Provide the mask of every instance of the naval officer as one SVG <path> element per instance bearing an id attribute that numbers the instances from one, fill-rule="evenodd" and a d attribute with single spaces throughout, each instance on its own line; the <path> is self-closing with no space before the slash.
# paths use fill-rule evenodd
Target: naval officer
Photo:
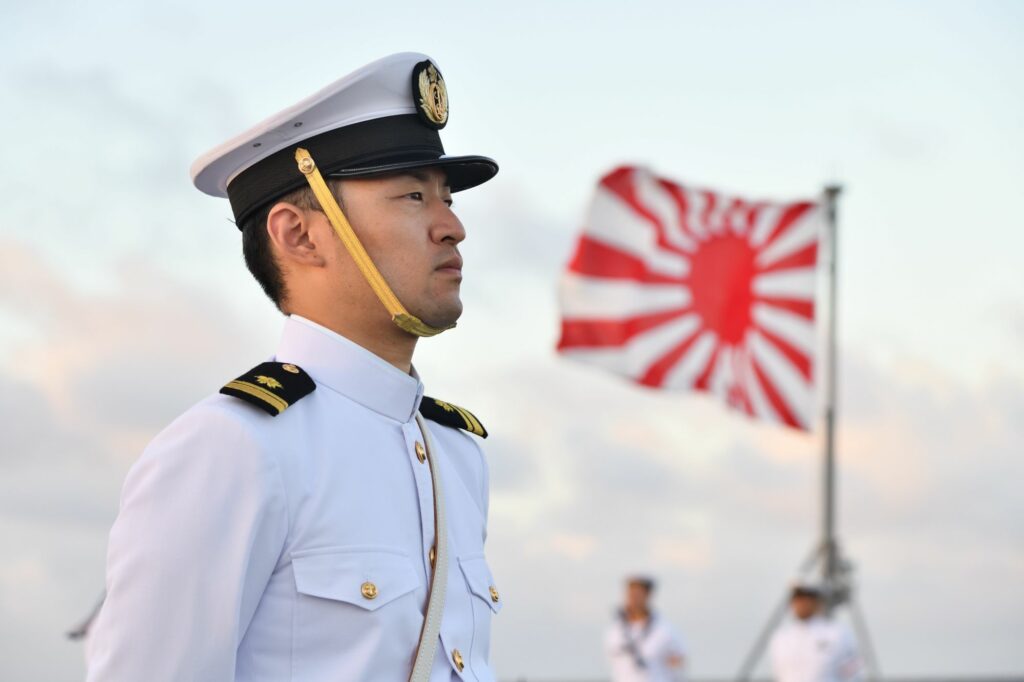
<path id="1" fill-rule="evenodd" d="M 286 318 L 273 358 L 231 380 L 173 422 L 147 447 L 128 475 L 108 545 L 106 598 L 87 641 L 89 681 L 445 681 L 494 679 L 488 656 L 491 618 L 503 605 L 484 552 L 488 503 L 488 468 L 478 441 L 488 434 L 470 411 L 424 395 L 424 385 L 411 363 L 417 340 L 453 327 L 460 315 L 463 226 L 452 209 L 452 194 L 492 179 L 498 166 L 486 156 L 446 156 L 438 132 L 449 120 L 447 89 L 439 66 L 425 55 L 404 52 L 367 65 L 204 155 L 192 167 L 193 182 L 204 193 L 227 198 L 240 231 L 246 266 Z"/>
<path id="2" fill-rule="evenodd" d="M 634 575 L 626 579 L 623 607 L 617 611 L 615 620 L 606 632 L 604 646 L 613 682 L 673 682 L 683 678 L 685 653 L 681 637 L 673 626 L 661 615 L 653 611 L 651 601 L 656 582 L 648 576 Z"/>
<path id="3" fill-rule="evenodd" d="M 865 671 L 853 637 L 846 626 L 822 614 L 826 592 L 811 580 L 801 579 L 794 583 L 790 598 L 791 619 L 780 626 L 773 636 L 769 649 L 774 681 L 779 682 L 862 682 Z"/>

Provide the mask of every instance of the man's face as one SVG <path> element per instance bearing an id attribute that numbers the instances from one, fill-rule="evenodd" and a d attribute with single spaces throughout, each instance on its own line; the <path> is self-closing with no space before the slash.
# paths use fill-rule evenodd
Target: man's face
<path id="1" fill-rule="evenodd" d="M 801 620 L 807 620 L 813 617 L 818 611 L 820 607 L 820 601 L 818 597 L 806 594 L 798 594 L 793 597 L 791 601 L 791 607 L 794 615 Z"/>
<path id="2" fill-rule="evenodd" d="M 633 582 L 626 584 L 625 601 L 625 606 L 627 610 L 634 611 L 644 611 L 648 610 L 648 604 L 650 596 L 650 592 L 644 584 Z"/>
<path id="3" fill-rule="evenodd" d="M 345 180 L 341 186 L 341 195 L 346 215 L 370 256 L 403 305 L 426 323 L 435 327 L 448 327 L 461 316 L 460 286 L 462 279 L 462 260 L 457 246 L 466 236 L 463 226 L 451 209 L 451 194 L 444 171 L 431 167 L 379 178 Z"/>

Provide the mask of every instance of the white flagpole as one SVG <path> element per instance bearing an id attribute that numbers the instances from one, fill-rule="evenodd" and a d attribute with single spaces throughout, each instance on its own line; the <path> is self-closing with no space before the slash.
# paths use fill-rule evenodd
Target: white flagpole
<path id="1" fill-rule="evenodd" d="M 799 570 L 802 575 L 820 561 L 825 612 L 829 614 L 840 605 L 849 604 L 865 659 L 870 680 L 880 679 L 879 668 L 864 619 L 853 597 L 850 580 L 850 566 L 841 553 L 836 532 L 836 454 L 835 450 L 837 379 L 837 268 L 838 264 L 837 203 L 841 185 L 827 185 L 824 190 L 824 201 L 826 238 L 828 242 L 826 343 L 823 384 L 825 429 L 823 451 L 821 540 Z M 788 592 L 779 603 L 742 664 L 737 679 L 744 682 L 750 679 L 769 642 L 771 635 L 788 612 L 789 596 Z"/>
<path id="2" fill-rule="evenodd" d="M 825 590 L 826 612 L 830 613 L 835 606 L 845 600 L 845 582 L 842 577 L 836 534 L 836 463 L 835 449 L 837 372 L 836 362 L 837 348 L 837 275 L 838 253 L 837 222 L 837 202 L 841 189 L 841 185 L 827 185 L 824 192 L 825 200 L 826 237 L 829 245 L 829 255 L 827 285 L 828 306 L 827 311 L 825 374 L 825 420 L 822 507 L 822 576 Z"/>

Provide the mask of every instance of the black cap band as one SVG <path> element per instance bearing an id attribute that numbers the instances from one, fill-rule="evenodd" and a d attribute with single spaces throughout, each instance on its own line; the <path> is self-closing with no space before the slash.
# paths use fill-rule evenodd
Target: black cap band
<path id="1" fill-rule="evenodd" d="M 298 170 L 294 156 L 296 146 L 306 148 L 325 177 L 360 177 L 432 165 L 453 167 L 449 172 L 449 183 L 453 192 L 471 187 L 490 179 L 497 171 L 497 164 L 484 157 L 461 157 L 443 158 L 444 150 L 437 130 L 426 127 L 415 113 L 374 119 L 338 128 L 285 147 L 240 173 L 226 188 L 237 226 L 241 229 L 244 222 L 256 210 L 285 195 L 306 185 L 305 177 Z"/>

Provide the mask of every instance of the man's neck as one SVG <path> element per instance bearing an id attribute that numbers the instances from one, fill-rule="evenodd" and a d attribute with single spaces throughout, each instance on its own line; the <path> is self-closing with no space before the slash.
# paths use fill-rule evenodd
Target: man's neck
<path id="1" fill-rule="evenodd" d="M 643 608 L 635 609 L 625 608 L 625 615 L 628 622 L 641 622 L 646 621 L 650 618 L 650 613 L 649 609 Z"/>
<path id="2" fill-rule="evenodd" d="M 418 338 L 400 329 L 389 320 L 385 320 L 386 324 L 380 325 L 368 325 L 353 324 L 351 320 L 329 316 L 319 315 L 315 312 L 293 309 L 288 312 L 297 314 L 346 338 L 376 355 L 405 373 L 411 373 L 412 359 Z"/>

